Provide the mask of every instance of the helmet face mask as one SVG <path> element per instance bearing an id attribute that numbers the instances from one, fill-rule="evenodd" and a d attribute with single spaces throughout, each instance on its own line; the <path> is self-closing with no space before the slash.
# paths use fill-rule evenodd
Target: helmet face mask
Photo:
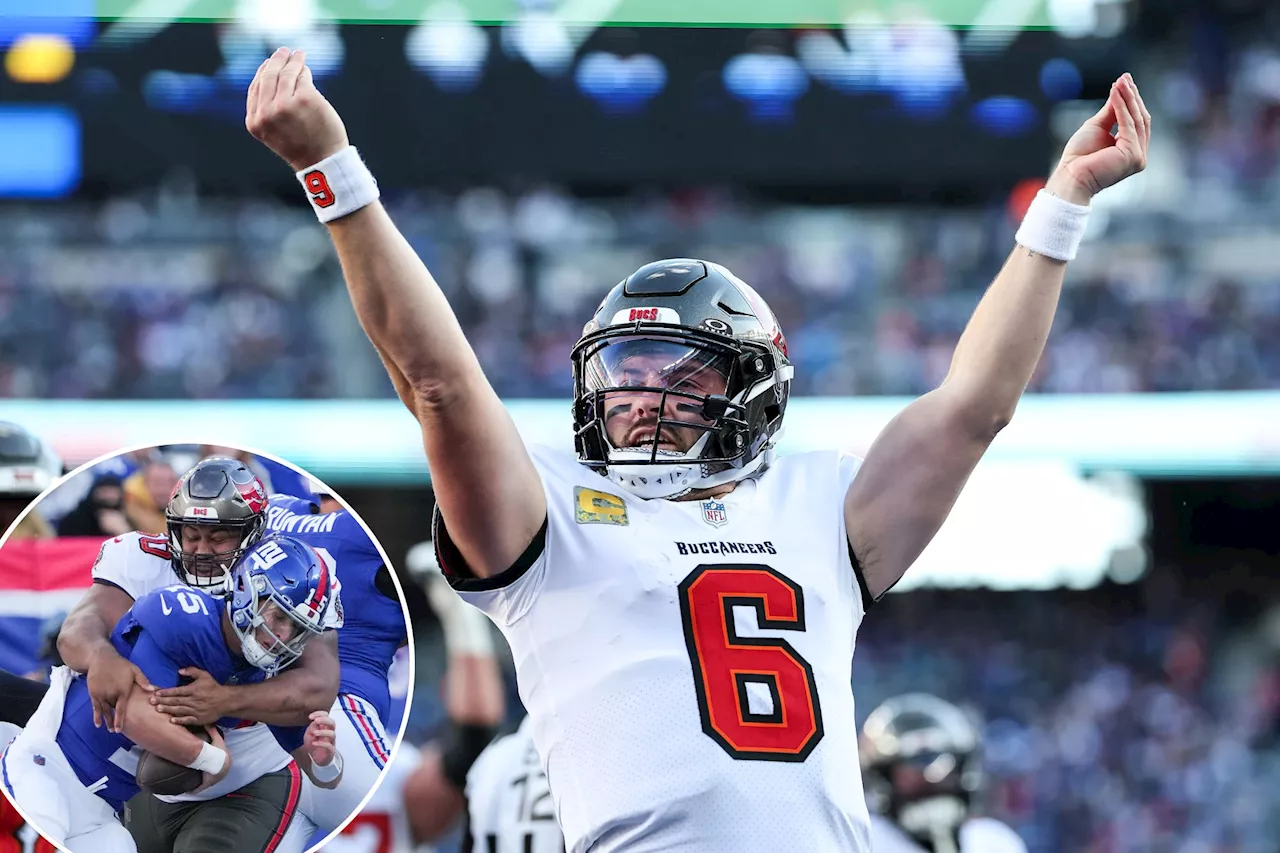
<path id="1" fill-rule="evenodd" d="M 170 543 L 174 567 L 185 583 L 215 595 L 225 594 L 229 575 L 235 564 L 254 543 L 249 524 L 228 525 L 188 522 L 170 522 Z"/>
<path id="2" fill-rule="evenodd" d="M 241 643 L 241 654 L 248 663 L 272 676 L 296 662 L 301 656 L 309 639 L 328 629 L 342 627 L 339 586 L 316 552 L 301 542 L 284 536 L 272 535 L 255 544 L 236 565 L 230 583 L 230 594 L 227 605 L 232 627 Z"/>
<path id="3" fill-rule="evenodd" d="M 210 457 L 199 462 L 180 479 L 165 511 L 172 565 L 181 581 L 215 595 L 225 595 L 232 567 L 263 537 L 266 523 L 266 492 L 260 480 L 240 461 L 224 457 Z"/>
<path id="4" fill-rule="evenodd" d="M 573 350 L 575 443 L 580 461 L 642 498 L 677 497 L 692 490 L 746 478 L 768 465 L 788 395 L 791 370 L 776 321 L 758 296 L 724 269 L 698 261 L 678 260 L 649 264 L 614 289 L 605 299 Z M 676 283 L 643 284 L 665 276 L 674 269 Z"/>

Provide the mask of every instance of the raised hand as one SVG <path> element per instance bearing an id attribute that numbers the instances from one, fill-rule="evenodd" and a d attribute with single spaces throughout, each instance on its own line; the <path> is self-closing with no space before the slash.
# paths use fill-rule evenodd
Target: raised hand
<path id="1" fill-rule="evenodd" d="M 304 52 L 281 47 L 260 66 L 248 90 L 246 114 L 246 129 L 298 172 L 346 148 L 349 142 L 345 127 L 336 110 L 315 87 L 310 69 L 306 65 Z"/>
<path id="2" fill-rule="evenodd" d="M 1061 159 L 1047 185 L 1048 189 L 1065 200 L 1081 204 L 1088 204 L 1093 195 L 1145 169 L 1151 133 L 1151 117 L 1130 74 L 1125 73 L 1113 85 L 1107 101 L 1099 111 L 1082 125 L 1067 142 Z"/>

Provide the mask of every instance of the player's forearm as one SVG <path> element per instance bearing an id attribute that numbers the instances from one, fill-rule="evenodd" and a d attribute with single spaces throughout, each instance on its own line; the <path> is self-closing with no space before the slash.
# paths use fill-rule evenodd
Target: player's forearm
<path id="1" fill-rule="evenodd" d="M 442 291 L 379 203 L 375 203 L 328 225 L 360 323 L 386 364 L 397 391 L 422 425 L 424 445 L 439 505 L 450 526 L 451 536 L 473 572 L 482 578 L 506 570 L 533 540 L 547 514 L 541 482 L 508 411 L 494 392 Z"/>
<path id="2" fill-rule="evenodd" d="M 337 697 L 337 679 L 331 682 L 313 673 L 299 669 L 289 671 L 262 683 L 227 687 L 227 716 L 279 726 L 306 726 L 310 721 L 310 714 L 315 711 L 331 709 Z"/>
<path id="3" fill-rule="evenodd" d="M 68 615 L 64 621 L 57 639 L 58 651 L 65 664 L 74 670 L 83 673 L 87 672 L 94 661 L 100 654 L 117 654 L 109 639 L 109 626 L 101 616 L 91 610 L 78 610 Z"/>
<path id="4" fill-rule="evenodd" d="M 160 713 L 151 706 L 146 694 L 136 690 L 130 696 L 123 734 L 136 745 L 172 762 L 187 766 L 197 759 L 205 743 L 185 727 L 171 723 L 167 715 Z"/>
<path id="5" fill-rule="evenodd" d="M 975 310 L 958 343 L 943 387 L 947 393 L 959 395 L 964 409 L 971 414 L 976 429 L 994 434 L 1012 418 L 1017 403 L 1029 383 L 1044 349 L 1060 295 L 1066 263 L 1030 253 L 1019 245 L 1014 250 Z"/>
<path id="6" fill-rule="evenodd" d="M 958 394 L 964 410 L 971 414 L 975 429 L 993 434 L 1010 421 L 1018 402 L 1029 384 L 1045 348 L 1060 297 L 1067 263 L 1032 252 L 1019 244 L 1013 250 L 972 316 L 958 342 L 944 386 L 949 394 Z M 1048 190 L 1068 201 L 1087 206 L 1092 196 L 1058 173 L 1050 179 Z"/>
<path id="7" fill-rule="evenodd" d="M 480 367 L 444 294 L 406 239 L 402 236 L 381 204 L 376 202 L 328 225 L 359 321 L 382 358 L 399 393 L 403 388 L 447 390 L 456 383 L 472 380 Z"/>

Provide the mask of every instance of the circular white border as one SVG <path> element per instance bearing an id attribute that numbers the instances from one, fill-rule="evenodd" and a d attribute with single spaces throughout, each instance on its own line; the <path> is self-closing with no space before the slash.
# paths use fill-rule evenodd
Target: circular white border
<path id="1" fill-rule="evenodd" d="M 341 822 L 339 826 L 317 843 L 307 849 L 304 853 L 315 853 L 343 831 L 362 811 L 381 785 L 402 744 L 416 686 L 416 651 L 414 634 L 402 583 L 379 539 L 360 515 L 352 509 L 339 493 L 322 481 L 296 465 L 274 454 L 239 444 L 223 444 L 216 440 L 196 441 L 187 439 L 182 441 L 151 442 L 123 447 L 85 462 L 56 480 L 25 507 L 8 529 L 0 533 L 0 550 L 4 547 L 12 533 L 27 515 L 34 510 L 43 499 L 67 482 L 71 478 L 101 463 L 127 453 L 173 445 L 203 445 L 232 448 L 270 460 L 299 474 L 322 487 L 346 509 L 369 537 L 390 573 L 400 601 L 408 639 L 409 681 L 406 695 L 404 716 L 386 762 L 374 783 L 354 811 Z M 39 832 L 39 828 L 5 792 L 0 785 L 0 795 L 5 797 L 27 824 Z M 63 853 L 74 853 L 60 844 L 45 839 Z M 228 853 L 235 852 L 228 846 Z"/>

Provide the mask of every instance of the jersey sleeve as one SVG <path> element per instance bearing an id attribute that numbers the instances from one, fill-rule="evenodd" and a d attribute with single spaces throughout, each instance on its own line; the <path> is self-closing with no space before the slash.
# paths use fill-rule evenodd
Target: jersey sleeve
<path id="1" fill-rule="evenodd" d="M 227 654 L 221 628 L 221 612 L 219 603 L 204 593 L 181 585 L 175 585 L 154 591 L 136 602 L 130 613 L 134 621 L 160 650 L 180 668 L 195 666 L 216 675 L 224 668 Z"/>
<path id="2" fill-rule="evenodd" d="M 140 669 L 154 686 L 161 689 L 176 687 L 180 679 L 179 672 L 183 665 L 173 659 L 159 641 L 160 638 L 144 627 L 138 634 L 129 657 L 130 661 Z"/>
<path id="3" fill-rule="evenodd" d="M 449 582 L 462 598 L 485 612 L 501 625 L 513 625 L 529 611 L 544 586 L 548 564 L 567 525 L 573 525 L 572 502 L 575 481 L 581 478 L 581 467 L 573 457 L 544 447 L 531 446 L 530 456 L 539 474 L 546 497 L 548 515 L 526 549 L 509 568 L 499 574 L 484 578 L 475 577 L 450 538 L 438 504 L 433 514 L 433 539 L 439 564 Z"/>
<path id="4" fill-rule="evenodd" d="M 294 514 L 304 516 L 318 514 L 319 506 L 309 499 L 304 499 L 287 493 L 273 492 L 268 497 L 268 508 L 283 508 Z"/>
<path id="5" fill-rule="evenodd" d="M 849 539 L 844 509 L 845 497 L 859 470 L 862 463 L 862 458 L 846 452 L 839 452 L 836 461 L 836 499 L 839 516 L 839 527 L 843 546 L 847 553 L 851 580 L 855 583 L 862 603 L 863 615 L 878 600 L 871 595 L 860 561 Z"/>
<path id="6" fill-rule="evenodd" d="M 382 563 L 383 559 L 373 539 L 353 514 L 344 509 L 335 513 L 338 517 L 333 530 L 341 540 L 344 559 L 352 558 L 373 563 Z"/>
<path id="7" fill-rule="evenodd" d="M 92 578 L 94 582 L 116 587 L 136 600 L 150 592 L 154 585 L 154 558 L 159 557 L 167 558 L 167 543 L 163 539 L 133 532 L 105 541 L 92 568 Z"/>
<path id="8" fill-rule="evenodd" d="M 268 726 L 271 732 L 282 749 L 286 752 L 291 753 L 303 746 L 308 726 L 295 726 L 291 727 L 279 726 Z"/>

